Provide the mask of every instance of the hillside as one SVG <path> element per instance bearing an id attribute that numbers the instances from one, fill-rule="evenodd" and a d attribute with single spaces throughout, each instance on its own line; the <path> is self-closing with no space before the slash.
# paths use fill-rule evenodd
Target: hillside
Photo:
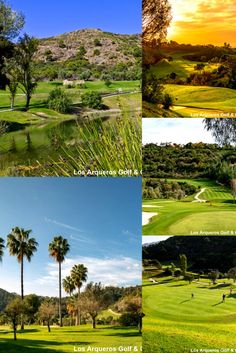
<path id="1" fill-rule="evenodd" d="M 214 178 L 218 177 L 216 171 L 219 171 L 219 166 L 224 162 L 231 165 L 235 165 L 236 159 L 235 148 L 230 146 L 226 147 L 221 147 L 215 144 L 197 143 L 189 143 L 185 145 L 181 145 L 166 143 L 160 145 L 154 144 L 148 144 L 143 147 L 143 173 L 144 177 L 167 178 L 197 178 L 201 177 Z"/>
<path id="2" fill-rule="evenodd" d="M 0 288 L 0 312 L 4 310 L 6 306 L 10 301 L 16 297 L 16 294 L 12 293 L 10 293 Z"/>
<path id="3" fill-rule="evenodd" d="M 135 80 L 141 78 L 141 37 L 138 35 L 129 35 L 115 34 L 97 29 L 83 29 L 48 38 L 40 39 L 38 51 L 35 56 L 36 66 L 36 71 L 39 78 L 59 79 L 70 78 L 83 79 L 87 80 L 92 79 L 108 78 L 114 80 Z"/>
<path id="4" fill-rule="evenodd" d="M 164 241 L 147 245 L 143 247 L 143 259 L 154 259 L 160 261 L 161 263 L 170 262 L 178 262 L 180 254 L 185 254 L 187 257 L 189 266 L 189 270 L 204 270 L 217 269 L 220 271 L 228 271 L 230 267 L 235 267 L 236 263 L 236 236 L 228 237 L 217 237 L 213 236 L 209 237 L 204 236 L 200 237 L 191 236 L 191 237 L 177 236 L 179 237 L 171 237 Z"/>
<path id="5" fill-rule="evenodd" d="M 84 29 L 66 33 L 58 36 L 40 40 L 39 50 L 37 54 L 37 59 L 41 61 L 47 61 L 47 55 L 44 54 L 49 49 L 52 53 L 52 57 L 53 61 L 62 62 L 72 58 L 75 58 L 78 52 L 78 49 L 82 46 L 84 47 L 86 52 L 84 56 L 91 64 L 106 64 L 113 65 L 117 63 L 117 62 L 134 63 L 135 61 L 134 51 L 140 48 L 140 35 L 125 35 L 115 34 L 96 29 Z M 96 49 L 100 51 L 99 55 L 93 54 Z"/>

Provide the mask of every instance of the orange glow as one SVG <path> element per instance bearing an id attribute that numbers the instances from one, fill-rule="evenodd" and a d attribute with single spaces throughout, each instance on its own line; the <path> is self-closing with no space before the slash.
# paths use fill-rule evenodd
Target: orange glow
<path id="1" fill-rule="evenodd" d="M 172 7 L 172 13 L 173 19 L 168 30 L 168 35 L 167 39 L 176 41 L 180 43 L 201 44 L 213 44 L 222 46 L 225 42 L 229 43 L 236 48 L 236 23 L 235 19 L 236 15 L 236 0 L 196 0 L 192 1 L 188 0 L 169 0 Z"/>

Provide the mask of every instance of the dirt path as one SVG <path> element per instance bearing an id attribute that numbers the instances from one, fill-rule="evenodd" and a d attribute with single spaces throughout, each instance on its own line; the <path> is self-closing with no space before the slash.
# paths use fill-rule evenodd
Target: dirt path
<path id="1" fill-rule="evenodd" d="M 114 315 L 118 316 L 122 315 L 120 314 L 115 312 L 111 309 L 108 309 L 109 312 Z"/>
<path id="2" fill-rule="evenodd" d="M 202 188 L 194 197 L 194 201 L 191 202 L 201 202 L 202 203 L 207 202 L 207 200 L 199 198 L 200 195 L 205 192 L 206 188 Z"/>

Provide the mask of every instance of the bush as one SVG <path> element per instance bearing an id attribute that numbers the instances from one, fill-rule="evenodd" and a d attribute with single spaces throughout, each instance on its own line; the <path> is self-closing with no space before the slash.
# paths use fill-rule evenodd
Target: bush
<path id="1" fill-rule="evenodd" d="M 49 109 L 51 109 L 56 111 L 60 113 L 65 113 L 69 112 L 70 108 L 72 104 L 72 100 L 70 98 L 62 89 L 58 88 L 49 93 L 48 104 Z"/>
<path id="2" fill-rule="evenodd" d="M 173 97 L 168 94 L 165 94 L 163 98 L 162 105 L 163 103 L 163 108 L 167 110 L 169 110 L 169 109 L 173 104 Z"/>
<path id="3" fill-rule="evenodd" d="M 124 313 L 119 317 L 118 321 L 121 326 L 138 326 L 139 322 L 139 317 L 137 313 Z"/>
<path id="4" fill-rule="evenodd" d="M 81 97 L 82 103 L 83 105 L 93 109 L 101 109 L 102 105 L 102 99 L 101 95 L 97 92 L 85 92 Z"/>

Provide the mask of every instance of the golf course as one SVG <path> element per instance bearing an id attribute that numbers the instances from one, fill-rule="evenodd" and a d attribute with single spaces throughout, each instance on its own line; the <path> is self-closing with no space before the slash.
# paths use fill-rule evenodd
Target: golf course
<path id="1" fill-rule="evenodd" d="M 143 235 L 236 235 L 236 217 L 235 219 L 236 204 L 231 193 L 230 189 L 211 180 L 193 180 L 184 179 L 171 181 L 184 182 L 194 185 L 198 190 L 195 194 L 188 196 L 181 200 L 160 199 L 146 200 L 143 201 L 143 211 L 146 216 L 146 225 L 143 226 Z M 149 219 L 148 213 L 152 214 Z"/>
<path id="2" fill-rule="evenodd" d="M 40 82 L 32 98 L 30 109 L 24 112 L 25 97 L 19 89 L 15 99 L 15 108 L 13 112 L 9 107 L 10 102 L 8 90 L 0 92 L 0 175 L 14 175 L 16 167 L 23 166 L 20 173 L 24 173 L 24 165 L 26 170 L 32 168 L 31 173 L 34 174 L 33 170 L 35 165 L 49 162 L 48 157 L 50 155 L 51 160 L 57 160 L 62 152 L 62 146 L 70 148 L 70 152 L 74 151 L 74 156 L 77 156 L 76 147 L 80 148 L 90 142 L 96 137 L 97 121 L 101 121 L 107 129 L 109 135 L 109 125 L 116 125 L 116 120 L 125 116 L 130 118 L 139 116 L 140 104 L 139 81 L 133 81 L 113 82 L 108 88 L 102 81 L 90 82 L 85 83 L 83 88 L 75 88 L 65 89 L 73 103 L 70 113 L 64 114 L 60 113 L 48 108 L 47 101 L 50 92 L 56 88 L 63 87 L 63 82 L 59 81 L 51 82 Z M 81 103 L 81 95 L 91 91 L 96 92 L 102 95 L 104 108 L 100 110 L 92 109 L 84 107 Z M 5 130 L 1 135 L 1 126 Z M 81 131 L 81 127 L 85 127 Z M 104 159 L 106 159 L 104 152 Z"/>
<path id="3" fill-rule="evenodd" d="M 188 353 L 192 350 L 197 349 L 227 349 L 236 347 L 236 313 L 235 309 L 236 291 L 235 285 L 232 285 L 232 280 L 222 279 L 215 285 L 209 285 L 209 281 L 205 279 L 201 279 L 190 284 L 183 280 L 177 280 L 170 276 L 166 277 L 154 277 L 157 283 L 150 282 L 149 278 L 144 278 L 143 287 L 143 304 L 145 316 L 144 321 L 143 344 L 143 351 L 151 353 Z M 222 301 L 222 294 L 226 294 L 226 299 L 224 303 Z M 230 288 L 233 287 L 233 292 L 230 296 Z M 191 297 L 193 292 L 194 298 Z"/>
<path id="4" fill-rule="evenodd" d="M 47 327 L 35 326 L 26 327 L 24 331 L 18 331 L 18 340 L 14 342 L 12 339 L 12 333 L 11 329 L 5 326 L 0 326 L 0 348 L 5 352 L 13 353 L 17 352 L 28 353 L 50 353 L 63 352 L 63 353 L 87 351 L 97 348 L 108 347 L 113 347 L 113 349 L 121 347 L 124 349 L 127 347 L 132 347 L 130 352 L 139 352 L 141 345 L 141 336 L 135 328 L 131 328 L 106 326 L 100 326 L 94 330 L 87 325 L 83 325 L 80 327 L 66 327 L 62 328 L 56 327 L 52 327 L 51 333 L 47 333 Z"/>
<path id="5" fill-rule="evenodd" d="M 195 53 L 183 52 L 173 52 L 169 51 L 165 54 L 171 57 L 171 61 L 165 58 L 159 62 L 151 66 L 148 75 L 157 79 L 163 82 L 164 92 L 173 97 L 173 104 L 166 114 L 170 117 L 193 117 L 197 118 L 226 117 L 236 117 L 236 90 L 225 87 L 215 87 L 197 84 L 191 85 L 183 82 L 191 75 L 196 74 L 198 65 L 204 64 L 204 69 L 199 72 L 217 72 L 221 64 L 209 62 L 193 61 L 186 59 L 186 56 Z M 144 102 L 144 112 L 145 116 L 154 116 L 155 110 L 157 111 L 157 107 L 155 104 Z M 173 83 L 168 78 L 172 75 L 174 75 Z"/>

